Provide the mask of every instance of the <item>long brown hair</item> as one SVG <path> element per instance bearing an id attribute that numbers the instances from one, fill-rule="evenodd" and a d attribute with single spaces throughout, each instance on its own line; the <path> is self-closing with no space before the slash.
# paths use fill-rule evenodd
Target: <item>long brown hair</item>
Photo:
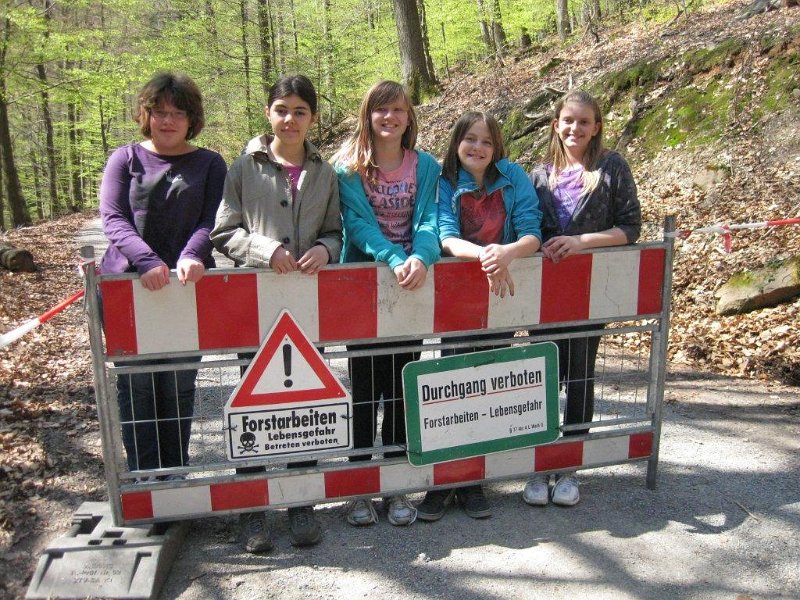
<path id="1" fill-rule="evenodd" d="M 578 89 L 567 93 L 556 102 L 554 110 L 554 116 L 551 126 L 548 149 L 545 158 L 545 162 L 553 166 L 549 179 L 549 188 L 555 189 L 560 174 L 569 164 L 563 143 L 558 134 L 555 127 L 559 120 L 562 109 L 568 103 L 582 104 L 591 108 L 596 122 L 600 125 L 597 134 L 591 138 L 582 161 L 584 170 L 581 176 L 583 187 L 582 196 L 586 196 L 596 189 L 599 183 L 600 175 L 596 169 L 597 163 L 604 152 L 602 140 L 603 125 L 601 109 L 596 99 L 586 91 Z"/>
<path id="2" fill-rule="evenodd" d="M 416 115 L 408 94 L 402 85 L 393 81 L 380 81 L 369 90 L 361 103 L 356 128 L 351 137 L 345 142 L 340 150 L 333 156 L 332 161 L 340 163 L 352 171 L 356 172 L 370 180 L 375 180 L 378 168 L 373 159 L 374 144 L 371 123 L 371 113 L 377 109 L 393 102 L 399 98 L 403 100 L 407 106 L 409 121 L 408 126 L 401 139 L 401 146 L 405 149 L 413 149 L 416 143 L 418 129 Z"/>
<path id="3" fill-rule="evenodd" d="M 442 175 L 455 187 L 457 183 L 460 164 L 458 156 L 458 146 L 466 136 L 470 128 L 477 122 L 482 121 L 488 128 L 493 144 L 493 155 L 484 175 L 485 181 L 492 183 L 498 178 L 499 172 L 496 166 L 497 161 L 505 157 L 504 141 L 500 127 L 496 119 L 488 113 L 474 111 L 470 111 L 463 114 L 457 121 L 453 127 L 442 167 Z"/>

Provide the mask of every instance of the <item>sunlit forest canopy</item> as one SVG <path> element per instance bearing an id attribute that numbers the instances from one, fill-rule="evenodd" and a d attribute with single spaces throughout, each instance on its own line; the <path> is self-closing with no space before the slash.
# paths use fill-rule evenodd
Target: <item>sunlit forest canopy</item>
<path id="1" fill-rule="evenodd" d="M 559 31 L 561 37 L 585 35 L 588 28 L 607 16 L 622 18 L 626 10 L 641 12 L 646 3 L 621 0 L 490 0 L 3 0 L 0 10 L 0 149 L 3 161 L 0 201 L 0 230 L 96 205 L 98 180 L 109 152 L 119 145 L 141 139 L 131 116 L 136 91 L 155 71 L 183 71 L 196 80 L 204 94 L 207 124 L 197 143 L 220 152 L 229 161 L 239 153 L 248 138 L 266 130 L 263 108 L 268 87 L 282 74 L 305 73 L 315 82 L 320 96 L 320 120 L 312 139 L 323 148 L 347 126 L 365 90 L 380 78 L 408 81 L 416 66 L 407 53 L 415 44 L 401 39 L 399 24 L 412 12 L 419 17 L 411 27 L 423 43 L 420 101 L 436 97 L 436 84 L 456 76 L 459 69 L 490 69 L 519 47 L 522 39 L 534 44 Z M 676 12 L 674 3 L 651 10 Z"/>

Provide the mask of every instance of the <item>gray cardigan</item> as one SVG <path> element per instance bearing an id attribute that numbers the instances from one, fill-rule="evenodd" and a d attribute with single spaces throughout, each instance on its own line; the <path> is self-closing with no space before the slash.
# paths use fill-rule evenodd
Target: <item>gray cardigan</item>
<path id="1" fill-rule="evenodd" d="M 322 159 L 317 149 L 310 142 L 305 142 L 306 157 L 300 178 L 296 198 L 292 199 L 291 184 L 285 170 L 275 159 L 269 147 L 271 139 L 267 134 L 250 140 L 244 152 L 232 165 L 225 180 L 222 202 L 219 207 L 211 239 L 216 249 L 229 257 L 239 266 L 268 267 L 272 254 L 281 246 L 291 250 L 296 259 L 316 244 L 322 244 L 328 251 L 331 263 L 338 262 L 342 246 L 342 230 L 337 176 L 330 165 Z"/>
<path id="2" fill-rule="evenodd" d="M 549 187 L 547 169 L 545 165 L 539 165 L 529 175 L 539 197 L 539 206 L 543 214 L 541 227 L 544 241 L 559 235 L 576 235 L 584 233 L 593 233 L 616 227 L 624 232 L 629 243 L 633 243 L 638 239 L 641 229 L 641 213 L 635 182 L 627 162 L 618 152 L 607 150 L 598 163 L 598 168 L 601 172 L 600 182 L 593 192 L 579 201 L 566 228 L 562 230 L 556 213 L 553 195 Z"/>

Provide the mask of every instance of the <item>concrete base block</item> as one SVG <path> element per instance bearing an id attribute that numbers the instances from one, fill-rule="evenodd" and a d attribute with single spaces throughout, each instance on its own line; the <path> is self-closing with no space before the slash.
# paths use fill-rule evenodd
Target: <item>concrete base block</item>
<path id="1" fill-rule="evenodd" d="M 131 527 L 115 527 L 111 516 L 110 505 L 102 502 L 85 502 L 74 515 L 70 532 L 52 542 L 40 557 L 37 568 L 26 594 L 26 599 L 69 599 L 86 598 L 153 599 L 157 597 L 188 528 L 188 522 L 163 523 Z"/>

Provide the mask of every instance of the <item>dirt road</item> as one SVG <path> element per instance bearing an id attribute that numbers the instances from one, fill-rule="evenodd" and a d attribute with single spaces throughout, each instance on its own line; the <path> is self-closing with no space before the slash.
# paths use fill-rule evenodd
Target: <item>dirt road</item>
<path id="1" fill-rule="evenodd" d="M 476 522 L 454 508 L 438 523 L 416 523 L 407 528 L 394 528 L 384 518 L 377 526 L 357 530 L 345 523 L 338 504 L 319 508 L 325 536 L 317 547 L 298 551 L 288 543 L 285 514 L 272 514 L 277 548 L 268 555 L 254 556 L 241 552 L 236 540 L 234 518 L 208 519 L 194 523 L 163 591 L 163 598 L 198 599 L 313 599 L 394 598 L 406 599 L 653 598 L 800 598 L 800 482 L 797 456 L 800 436 L 800 409 L 795 388 L 704 374 L 682 373 L 670 375 L 657 490 L 646 489 L 643 464 L 589 470 L 582 475 L 583 501 L 575 508 L 529 508 L 520 499 L 521 481 L 490 485 L 489 493 L 495 514 L 489 519 Z"/>

